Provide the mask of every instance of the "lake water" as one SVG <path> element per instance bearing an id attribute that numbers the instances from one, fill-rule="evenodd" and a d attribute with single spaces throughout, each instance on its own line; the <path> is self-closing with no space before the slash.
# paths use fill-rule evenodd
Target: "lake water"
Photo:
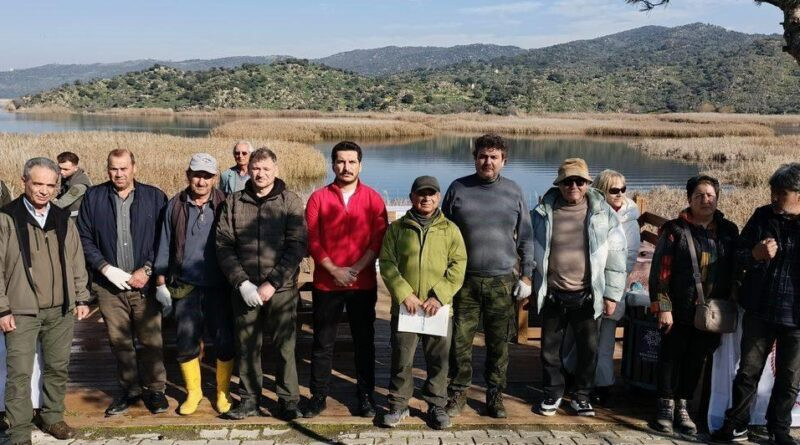
<path id="1" fill-rule="evenodd" d="M 698 173 L 697 166 L 677 161 L 650 158 L 633 149 L 623 140 L 573 138 L 510 138 L 509 161 L 502 174 L 518 182 L 532 203 L 551 186 L 559 165 L 567 157 L 580 157 L 586 160 L 593 176 L 607 167 L 617 170 L 625 175 L 630 189 L 647 189 L 661 185 L 682 187 L 688 178 Z M 407 198 L 411 182 L 418 175 L 431 175 L 437 177 L 444 190 L 454 179 L 474 172 L 474 165 L 471 155 L 471 138 L 464 136 L 440 135 L 429 139 L 393 142 L 361 142 L 364 153 L 362 177 L 364 182 L 377 190 L 390 202 L 402 201 Z M 0 112 L 0 132 L 37 133 L 72 131 L 136 131 L 194 137 L 206 136 L 215 125 L 222 123 L 225 119 L 156 116 L 145 117 L 89 115 L 42 115 Z M 328 160 L 334 141 L 316 144 Z M 333 174 L 328 167 L 328 183 L 332 180 Z M 231 159 L 220 160 L 221 165 L 228 165 Z"/>
<path id="2" fill-rule="evenodd" d="M 56 115 L 52 114 L 44 115 L 28 113 L 11 113 L 4 111 L 0 111 L 0 132 L 31 133 L 35 134 L 74 131 L 112 131 L 147 132 L 188 137 L 202 137 L 208 135 L 212 128 L 230 119 L 176 116 L 130 116 L 70 114 Z"/>
<path id="3" fill-rule="evenodd" d="M 509 140 L 509 160 L 501 173 L 519 184 L 528 197 L 530 203 L 536 202 L 537 198 L 551 187 L 559 166 L 565 158 L 580 157 L 587 161 L 592 177 L 607 167 L 616 170 L 626 176 L 629 189 L 647 189 L 661 185 L 683 187 L 689 177 L 699 174 L 697 166 L 681 162 L 647 157 L 637 150 L 630 148 L 626 142 L 597 139 L 514 138 Z M 391 201 L 405 200 L 408 196 L 410 186 L 415 176 L 430 175 L 437 177 L 443 190 L 456 178 L 474 173 L 474 164 L 471 154 L 471 138 L 464 136 L 450 136 L 444 135 L 429 139 L 408 142 L 388 143 L 362 143 L 363 154 L 361 179 Z M 329 153 L 334 141 L 315 145 L 329 159 Z M 333 173 L 329 170 L 327 181 L 333 180 Z"/>

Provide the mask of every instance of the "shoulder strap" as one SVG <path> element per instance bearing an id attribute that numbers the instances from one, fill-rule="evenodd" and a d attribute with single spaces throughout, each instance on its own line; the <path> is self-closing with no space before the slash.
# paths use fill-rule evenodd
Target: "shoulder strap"
<path id="1" fill-rule="evenodd" d="M 697 304 L 705 304 L 705 301 L 699 266 L 694 240 L 689 227 L 681 227 L 687 239 L 693 271 L 693 276 L 697 293 Z"/>

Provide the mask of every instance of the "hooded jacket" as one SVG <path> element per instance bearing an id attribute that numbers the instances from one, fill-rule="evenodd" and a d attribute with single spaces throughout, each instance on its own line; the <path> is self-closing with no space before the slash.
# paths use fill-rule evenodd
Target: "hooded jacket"
<path id="1" fill-rule="evenodd" d="M 297 194 L 286 189 L 285 183 L 277 177 L 272 189 L 265 197 L 257 197 L 251 180 L 248 180 L 244 190 L 236 192 L 227 197 L 221 208 L 216 233 L 217 256 L 220 268 L 230 284 L 236 288 L 245 281 L 249 281 L 258 286 L 268 281 L 278 291 L 286 290 L 295 286 L 300 263 L 306 253 L 307 233 L 302 200 Z"/>
<path id="2" fill-rule="evenodd" d="M 606 203 L 604 195 L 598 190 L 589 187 L 586 196 L 588 208 L 586 226 L 588 241 L 591 288 L 594 306 L 594 317 L 598 318 L 602 312 L 604 298 L 614 301 L 620 301 L 624 291 L 626 276 L 626 241 L 624 231 L 613 209 Z M 533 292 L 537 299 L 537 310 L 541 311 L 548 293 L 547 278 L 552 232 L 553 210 L 556 201 L 560 195 L 560 191 L 556 186 L 545 193 L 540 204 L 531 211 L 531 219 L 533 228 L 535 269 Z"/>
<path id="3" fill-rule="evenodd" d="M 466 248 L 459 228 L 441 213 L 437 212 L 427 229 L 423 229 L 413 218 L 408 211 L 404 216 L 390 225 L 383 242 L 379 259 L 381 276 L 392 297 L 392 313 L 396 314 L 400 304 L 412 293 L 422 301 L 434 296 L 444 305 L 450 304 L 455 294 L 462 286 L 465 274 L 467 257 Z"/>

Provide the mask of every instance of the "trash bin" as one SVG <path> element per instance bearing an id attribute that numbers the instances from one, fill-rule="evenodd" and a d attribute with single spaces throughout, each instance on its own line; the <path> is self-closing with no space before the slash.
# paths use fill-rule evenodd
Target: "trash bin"
<path id="1" fill-rule="evenodd" d="M 657 326 L 657 318 L 650 313 L 647 307 L 628 304 L 626 309 L 627 325 L 624 331 L 621 375 L 626 385 L 633 387 L 650 391 L 656 391 L 657 367 L 658 356 L 661 340 L 661 334 Z"/>

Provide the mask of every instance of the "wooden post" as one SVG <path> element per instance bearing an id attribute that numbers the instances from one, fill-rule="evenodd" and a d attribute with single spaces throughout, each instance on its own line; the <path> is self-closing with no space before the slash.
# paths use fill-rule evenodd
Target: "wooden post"
<path id="1" fill-rule="evenodd" d="M 527 344 L 528 340 L 528 334 L 529 312 L 525 305 L 528 301 L 521 301 L 517 303 L 517 344 Z M 528 300 L 534 298 L 533 293 Z"/>

